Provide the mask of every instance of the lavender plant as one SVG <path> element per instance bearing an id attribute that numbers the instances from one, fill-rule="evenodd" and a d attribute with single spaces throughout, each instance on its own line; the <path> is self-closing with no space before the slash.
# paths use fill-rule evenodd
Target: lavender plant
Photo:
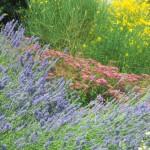
<path id="1" fill-rule="evenodd" d="M 74 150 L 72 149 L 99 150 L 125 150 L 129 149 L 138 150 L 138 149 L 144 141 L 147 146 L 147 150 L 149 147 L 149 135 L 147 134 L 150 130 L 150 108 L 149 101 L 150 97 L 149 92 L 145 96 L 140 99 L 144 99 L 144 101 L 131 97 L 129 97 L 133 99 L 132 102 L 139 101 L 139 102 L 134 105 L 130 103 L 124 103 L 123 98 L 121 103 L 118 104 L 113 101 L 105 105 L 95 101 L 92 105 L 92 109 L 90 104 L 87 108 L 78 109 L 74 117 L 75 119 L 69 124 L 67 125 L 58 132 L 54 132 L 51 136 L 53 135 L 53 139 L 49 142 L 49 149 L 65 149 L 65 150 L 69 149 Z"/>
<path id="2" fill-rule="evenodd" d="M 55 123 L 54 119 L 55 120 L 59 118 L 62 111 L 68 108 L 76 108 L 70 104 L 68 100 L 66 100 L 67 94 L 66 88 L 70 82 L 68 80 L 67 82 L 62 78 L 55 78 L 47 81 L 48 74 L 53 68 L 58 59 L 44 60 L 40 60 L 36 58 L 37 53 L 40 54 L 43 52 L 40 48 L 37 52 L 33 52 L 27 51 L 22 55 L 20 53 L 20 57 L 13 55 L 15 59 L 19 58 L 19 61 L 13 61 L 11 65 L 5 64 L 10 71 L 16 75 L 15 80 L 10 79 L 9 83 L 6 82 L 7 77 L 4 73 L 4 79 L 2 78 L 1 84 L 1 89 L 3 93 L 10 101 L 6 104 L 2 105 L 1 107 L 6 110 L 4 113 L 9 109 L 12 113 L 5 118 L 10 121 L 11 125 L 6 124 L 3 120 L 1 129 L 1 133 L 5 133 L 6 129 L 13 131 L 13 130 L 17 131 L 29 125 L 29 121 L 33 122 L 34 121 L 40 124 L 40 127 L 48 129 L 53 125 L 52 122 Z M 14 31 L 17 23 L 13 20 L 7 24 L 1 31 L 2 41 L 3 42 L 8 45 L 9 49 L 5 49 L 4 47 L 1 47 L 1 54 L 6 57 L 11 56 L 7 53 L 8 51 L 11 55 L 13 52 L 19 55 L 19 51 L 11 51 L 11 45 L 12 49 L 19 47 L 21 42 L 23 42 L 23 36 L 24 31 L 21 27 L 16 31 Z M 29 43 L 36 42 L 35 38 L 31 38 Z M 1 72 L 5 72 L 1 66 Z M 65 123 L 66 121 L 62 122 Z"/>

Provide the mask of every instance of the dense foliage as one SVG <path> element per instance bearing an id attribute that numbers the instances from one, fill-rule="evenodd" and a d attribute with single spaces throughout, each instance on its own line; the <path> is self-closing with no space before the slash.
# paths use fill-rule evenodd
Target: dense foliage
<path id="1" fill-rule="evenodd" d="M 25 20 L 25 25 L 26 23 L 28 29 L 28 33 L 37 35 L 43 40 L 50 43 L 55 47 L 63 48 L 67 47 L 72 48 L 72 52 L 76 49 L 87 39 L 84 37 L 88 36 L 88 32 L 90 29 L 93 23 L 94 19 L 94 15 L 96 11 L 97 5 L 96 3 L 93 3 L 93 0 L 55 0 L 57 1 L 51 0 L 47 0 L 49 1 L 43 0 L 36 0 L 38 1 L 31 0 L 30 5 L 30 9 L 27 13 L 27 17 Z M 79 44 L 79 39 L 81 40 Z"/>
<path id="2" fill-rule="evenodd" d="M 122 72 L 143 73 L 150 73 L 149 62 L 150 62 L 149 43 L 149 24 L 150 26 L 149 17 L 149 3 L 145 1 L 133 0 L 114 0 L 110 1 L 98 0 L 47 0 L 42 0 L 34 1 L 36 0 L 31 0 L 30 5 L 30 10 L 26 12 L 25 24 L 28 30 L 28 34 L 34 35 L 38 35 L 44 42 L 48 42 L 52 44 L 55 48 L 60 49 L 67 47 L 69 48 L 71 53 L 74 54 L 95 59 L 105 64 L 112 64 L 118 66 Z"/>

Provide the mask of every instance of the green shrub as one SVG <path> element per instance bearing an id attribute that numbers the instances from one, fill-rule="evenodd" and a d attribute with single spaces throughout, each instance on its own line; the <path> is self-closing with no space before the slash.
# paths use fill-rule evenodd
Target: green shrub
<path id="1" fill-rule="evenodd" d="M 55 0 L 41 1 L 36 1 L 31 0 L 30 7 L 30 11 L 28 12 L 27 10 L 27 18 L 26 22 L 27 30 L 31 35 L 36 35 L 40 36 L 40 38 L 47 42 L 50 42 L 54 47 L 59 48 L 69 47 L 70 48 L 72 53 L 75 53 L 77 49 L 81 48 L 82 43 L 86 41 L 88 36 L 88 32 L 93 24 L 94 22 L 94 18 L 97 8 L 97 3 L 93 0 L 59 0 L 53 1 Z"/>
<path id="2" fill-rule="evenodd" d="M 112 3 L 107 3 L 107 1 L 101 0 L 48 0 L 50 1 L 42 0 L 37 1 L 31 0 L 30 7 L 30 11 L 27 11 L 26 14 L 25 24 L 27 28 L 28 34 L 33 35 L 37 35 L 45 42 L 51 43 L 54 48 L 58 49 L 62 49 L 68 47 L 71 53 L 79 55 L 80 54 L 85 57 L 92 58 L 106 64 L 114 65 L 119 67 L 121 72 L 144 73 L 150 73 L 149 63 L 150 61 L 149 43 L 149 39 L 146 34 L 149 33 L 149 26 L 146 24 L 149 24 L 147 15 L 147 4 L 137 3 L 133 0 L 127 1 L 123 0 L 122 3 L 120 1 L 116 1 L 119 7 L 112 7 Z M 119 19 L 115 16 L 116 12 L 121 14 L 121 17 Z M 134 13 L 132 15 L 132 9 L 135 9 Z M 142 33 L 146 33 L 147 32 L 143 37 Z M 131 10 L 131 12 L 128 12 L 128 9 Z M 129 8 L 132 6 L 134 8 Z M 128 27 L 131 25 L 130 29 Z"/>
<path id="3" fill-rule="evenodd" d="M 149 61 L 150 63 L 150 55 L 149 46 L 144 46 L 145 42 L 149 43 L 149 40 L 142 39 L 141 37 L 137 36 L 141 31 L 141 29 L 137 28 L 131 33 L 129 32 L 125 29 L 124 31 L 120 31 L 120 27 L 114 25 L 113 27 L 113 31 L 110 31 L 106 29 L 104 30 L 100 30 L 98 31 L 99 28 L 97 26 L 96 32 L 93 34 L 95 35 L 92 41 L 86 44 L 86 48 L 84 48 L 84 52 L 83 53 L 85 57 L 93 58 L 94 59 L 103 63 L 104 64 L 108 65 L 113 65 L 118 66 L 121 72 L 136 73 L 138 74 L 145 73 L 149 74 L 150 72 Z M 134 44 L 132 45 L 129 43 L 133 42 L 134 40 Z M 99 42 L 98 39 L 102 39 Z M 109 25 L 108 23 L 107 28 Z"/>

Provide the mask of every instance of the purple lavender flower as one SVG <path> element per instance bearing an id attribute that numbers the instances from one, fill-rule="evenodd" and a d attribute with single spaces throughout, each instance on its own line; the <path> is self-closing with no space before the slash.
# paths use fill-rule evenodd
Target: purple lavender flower
<path id="1" fill-rule="evenodd" d="M 0 90 L 3 90 L 8 83 L 10 79 L 7 74 L 7 70 L 1 65 L 0 66 L 0 73 L 2 73 L 2 77 L 0 79 Z"/>
<path id="2" fill-rule="evenodd" d="M 31 137 L 31 142 L 33 143 L 37 142 L 38 138 L 38 134 L 39 133 L 35 132 L 31 134 L 30 139 Z"/>
<path id="3" fill-rule="evenodd" d="M 1 65 L 0 66 L 0 72 L 4 73 L 8 72 L 6 71 L 8 70 Z"/>
<path id="4" fill-rule="evenodd" d="M 0 123 L 0 133 L 2 133 L 12 129 L 12 127 L 10 123 L 9 123 L 5 120 L 1 120 Z"/>
<path id="5" fill-rule="evenodd" d="M 1 114 L 0 115 L 0 121 L 2 121 L 5 117 L 5 115 Z"/>
<path id="6" fill-rule="evenodd" d="M 15 31 L 15 29 L 18 23 L 18 21 L 13 20 L 9 22 L 2 28 L 1 33 L 3 35 L 11 41 L 11 45 L 16 48 L 19 47 L 19 46 L 21 42 L 24 37 L 24 33 L 25 31 L 24 29 L 21 25 L 17 28 L 19 29 Z"/>
<path id="7" fill-rule="evenodd" d="M 104 104 L 105 100 L 101 95 L 98 95 L 96 98 L 96 99 L 99 103 Z"/>
<path id="8" fill-rule="evenodd" d="M 3 83 L 3 82 L 0 81 L 0 90 L 3 90 L 5 86 Z"/>
<path id="9" fill-rule="evenodd" d="M 51 136 L 44 145 L 45 149 L 48 150 L 48 148 L 53 140 L 54 139 L 53 136 Z"/>
<path id="10" fill-rule="evenodd" d="M 11 129 L 11 125 L 8 123 L 6 123 L 3 128 L 4 130 L 8 130 Z"/>

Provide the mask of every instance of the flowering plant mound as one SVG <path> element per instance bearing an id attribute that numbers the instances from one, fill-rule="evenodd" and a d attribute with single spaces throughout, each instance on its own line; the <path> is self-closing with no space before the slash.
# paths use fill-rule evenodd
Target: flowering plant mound
<path id="1" fill-rule="evenodd" d="M 140 85 L 141 81 L 148 80 L 146 81 L 150 80 L 150 76 L 145 74 L 139 75 L 134 74 L 120 73 L 118 68 L 117 67 L 109 66 L 102 65 L 102 64 L 94 60 L 90 59 L 86 59 L 72 56 L 63 52 L 52 50 L 46 50 L 41 57 L 44 58 L 58 58 L 56 57 L 62 58 L 62 61 L 58 64 L 56 69 L 54 73 L 50 73 L 49 76 L 50 79 L 53 75 L 59 76 L 63 76 L 67 78 L 71 78 L 73 81 L 72 88 L 75 89 L 81 89 L 85 91 L 83 92 L 87 92 L 90 88 L 91 86 L 100 87 L 104 87 L 107 89 L 107 93 L 111 94 L 113 96 L 115 95 L 113 94 L 116 89 L 120 94 L 119 90 L 123 92 L 125 92 L 125 90 L 126 86 L 130 85 L 132 86 L 136 85 Z M 33 50 L 34 48 L 36 46 L 33 46 Z"/>
<path id="2" fill-rule="evenodd" d="M 143 25 L 147 27 L 150 25 L 150 23 L 148 19 L 149 17 L 149 13 L 148 11 L 149 7 L 149 3 L 145 1 L 141 2 L 135 0 L 131 0 L 125 1 L 127 0 L 122 0 L 116 1 L 118 0 L 113 0 L 112 5 L 114 11 L 112 12 L 115 17 L 116 17 L 117 21 L 118 24 L 124 27 L 126 27 L 132 32 L 133 29 L 141 25 Z M 149 29 L 147 28 L 146 28 L 144 29 Z"/>

